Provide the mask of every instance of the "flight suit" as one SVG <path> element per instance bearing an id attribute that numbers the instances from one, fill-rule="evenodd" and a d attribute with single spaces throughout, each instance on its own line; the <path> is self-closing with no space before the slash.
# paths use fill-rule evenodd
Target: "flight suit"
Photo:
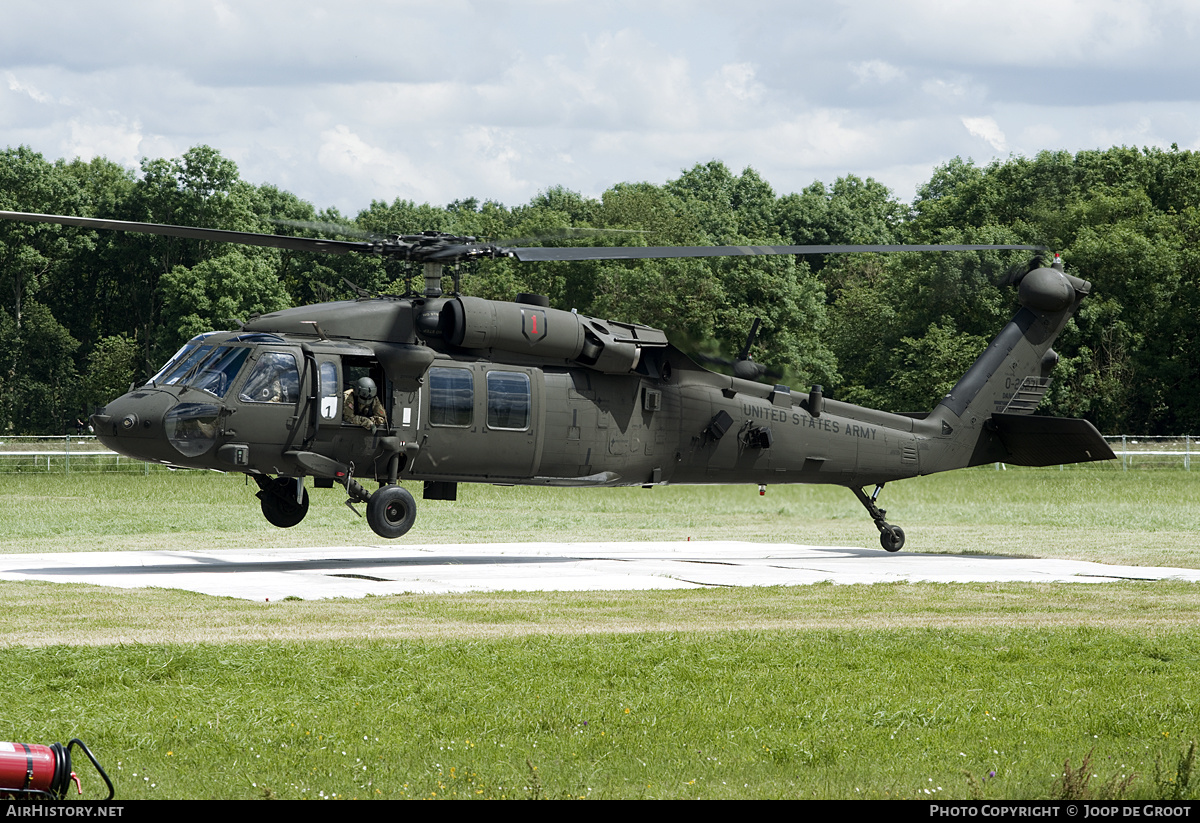
<path id="1" fill-rule="evenodd" d="M 387 427 L 386 413 L 378 397 L 363 401 L 358 398 L 355 391 L 352 387 L 344 392 L 342 418 L 344 423 L 348 423 L 372 430 L 377 427 Z"/>

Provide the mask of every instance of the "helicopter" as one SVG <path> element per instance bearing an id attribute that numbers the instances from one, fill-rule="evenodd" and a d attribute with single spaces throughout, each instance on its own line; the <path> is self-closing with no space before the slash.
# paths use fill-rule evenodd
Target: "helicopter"
<path id="1" fill-rule="evenodd" d="M 1115 454 L 1088 420 L 1034 415 L 1059 357 L 1051 346 L 1092 285 L 1039 257 L 1011 278 L 1021 307 L 947 395 L 927 414 L 896 414 L 834 400 L 817 384 L 804 391 L 758 381 L 773 374 L 749 358 L 756 323 L 729 376 L 705 368 L 650 326 L 590 317 L 552 307 L 544 295 L 520 294 L 512 302 L 486 299 L 441 290 L 446 267 L 473 260 L 570 261 L 860 252 L 1014 250 L 1045 251 L 1027 245 L 861 245 L 536 247 L 498 244 L 436 231 L 363 240 L 334 240 L 58 215 L 0 212 L 0 218 L 335 254 L 371 254 L 422 265 L 424 289 L 296 307 L 255 316 L 235 330 L 206 332 L 187 342 L 153 377 L 95 412 L 89 419 L 100 441 L 122 455 L 169 466 L 244 473 L 256 483 L 262 514 L 282 529 L 300 524 L 309 509 L 308 477 L 314 488 L 344 488 L 347 505 L 365 504 L 365 519 L 377 536 L 398 539 L 414 526 L 417 503 L 399 481 L 422 481 L 425 500 L 456 500 L 458 483 L 575 487 L 701 484 L 834 484 L 855 494 L 878 530 L 882 549 L 896 553 L 906 543 L 903 529 L 889 522 L 877 499 L 887 482 L 989 463 L 1042 466 L 1112 459 Z M 355 393 L 378 404 L 371 415 L 361 415 Z"/>

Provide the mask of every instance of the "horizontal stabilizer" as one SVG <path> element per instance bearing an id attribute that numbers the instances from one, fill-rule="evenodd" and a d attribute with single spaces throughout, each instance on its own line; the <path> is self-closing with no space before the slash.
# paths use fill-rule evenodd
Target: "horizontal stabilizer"
<path id="1" fill-rule="evenodd" d="M 1082 419 L 1049 417 L 1020 414 L 994 413 L 986 427 L 990 434 L 981 440 L 972 464 L 977 465 L 989 462 L 1001 462 L 1026 466 L 1044 466 L 1114 459 L 1115 454 L 1091 422 Z"/>

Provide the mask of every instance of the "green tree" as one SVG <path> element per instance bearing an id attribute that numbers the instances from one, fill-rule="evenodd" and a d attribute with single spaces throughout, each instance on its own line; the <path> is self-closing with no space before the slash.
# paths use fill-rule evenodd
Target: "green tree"
<path id="1" fill-rule="evenodd" d="M 99 339 L 88 355 L 84 375 L 82 405 L 86 411 L 100 406 L 126 392 L 135 378 L 140 348 L 136 339 L 121 335 L 113 335 Z"/>
<path id="2" fill-rule="evenodd" d="M 209 258 L 189 268 L 178 266 L 162 277 L 164 325 L 180 343 L 199 333 L 217 328 L 229 328 L 232 321 L 243 321 L 251 314 L 266 313 L 288 307 L 290 300 L 277 275 L 277 256 L 272 250 L 231 246 L 222 255 Z"/>
<path id="3" fill-rule="evenodd" d="M 20 367 L 0 376 L 0 431 L 19 434 L 63 434 L 73 425 L 73 414 L 83 411 L 76 408 L 78 381 L 73 356 L 79 344 L 55 319 L 46 307 L 34 301 L 27 301 L 24 308 L 24 319 L 20 327 L 8 312 L 0 310 L 0 349 L 14 354 Z"/>
<path id="4" fill-rule="evenodd" d="M 931 324 L 924 335 L 918 338 L 902 337 L 896 373 L 888 383 L 887 406 L 896 411 L 918 412 L 931 410 L 952 388 L 987 346 L 988 338 L 957 331 L 953 319 L 948 317 L 940 323 Z"/>
<path id="5" fill-rule="evenodd" d="M 25 302 L 36 297 L 44 286 L 54 278 L 56 267 L 61 267 L 69 252 L 69 239 L 75 231 L 51 224 L 4 221 L 0 228 L 0 289 L 5 296 L 4 301 L 18 330 L 22 327 Z M 0 207 L 5 210 L 46 213 L 71 213 L 79 207 L 79 191 L 72 178 L 26 147 L 0 152 Z"/>

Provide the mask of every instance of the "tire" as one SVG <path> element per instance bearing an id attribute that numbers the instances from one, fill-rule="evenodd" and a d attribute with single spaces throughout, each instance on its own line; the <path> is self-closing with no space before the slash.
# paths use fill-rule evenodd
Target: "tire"
<path id="1" fill-rule="evenodd" d="M 307 489 L 303 489 L 301 502 L 297 504 L 295 498 L 295 480 L 290 478 L 277 478 L 269 488 L 264 489 L 258 493 L 264 517 L 273 525 L 280 528 L 290 528 L 300 523 L 306 515 L 309 507 L 309 497 Z"/>
<path id="2" fill-rule="evenodd" d="M 412 528 L 416 517 L 416 507 L 414 497 L 400 485 L 388 485 L 382 487 L 372 494 L 367 505 L 366 519 L 372 530 L 381 537 L 388 539 L 400 538 Z"/>
<path id="3" fill-rule="evenodd" d="M 897 552 L 903 547 L 905 540 L 905 536 L 903 531 L 900 527 L 888 525 L 880 534 L 880 541 L 883 548 L 889 552 Z"/>

